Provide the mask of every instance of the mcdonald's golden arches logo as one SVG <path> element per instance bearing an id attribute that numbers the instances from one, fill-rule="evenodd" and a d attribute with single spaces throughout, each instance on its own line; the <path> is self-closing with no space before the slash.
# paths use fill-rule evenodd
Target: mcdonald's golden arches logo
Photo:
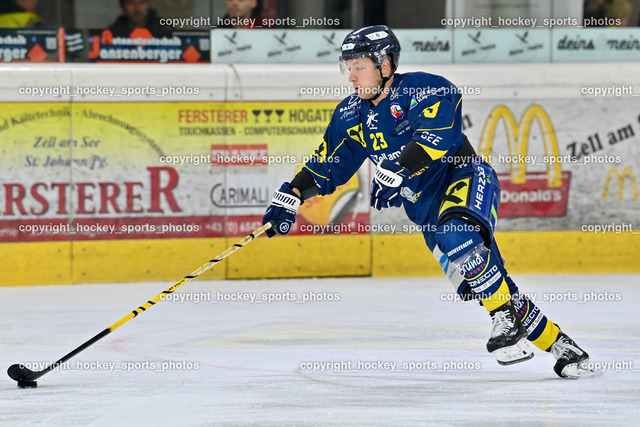
<path id="1" fill-rule="evenodd" d="M 609 199 L 609 194 L 610 184 L 613 177 L 617 178 L 614 182 L 618 182 L 618 199 L 624 199 L 625 180 L 629 179 L 632 191 L 632 200 L 638 200 L 639 191 L 638 190 L 638 184 L 633 170 L 629 167 L 625 167 L 621 173 L 615 166 L 608 171 L 605 179 L 602 198 L 605 201 Z"/>
<path id="2" fill-rule="evenodd" d="M 532 104 L 525 109 L 519 122 L 509 108 L 504 105 L 498 105 L 490 113 L 483 127 L 478 153 L 490 162 L 496 143 L 495 136 L 499 123 L 503 121 L 506 134 L 506 141 L 510 170 L 509 174 L 498 174 L 502 189 L 499 216 L 505 217 L 565 216 L 566 210 L 571 172 L 563 172 L 559 162 L 546 162 L 546 172 L 528 172 L 527 158 L 530 142 L 530 135 L 533 124 L 537 122 L 541 130 L 542 142 L 546 158 L 560 158 L 560 151 L 554 128 L 546 111 L 539 104 Z"/>
<path id="3" fill-rule="evenodd" d="M 490 114 L 483 128 L 479 151 L 484 157 L 490 157 L 493 149 L 494 137 L 498 123 L 503 120 L 506 131 L 509 156 L 513 157 L 518 154 L 527 155 L 529 147 L 529 136 L 533 120 L 537 120 L 542 132 L 543 142 L 546 155 L 556 157 L 560 155 L 555 132 L 547 113 L 540 105 L 532 104 L 525 110 L 518 124 L 512 112 L 504 105 L 497 106 Z M 526 182 L 527 163 L 522 161 L 511 163 L 511 183 L 522 183 Z M 562 179 L 561 175 L 562 171 L 559 162 L 552 165 L 548 163 L 547 168 L 549 187 L 560 187 Z"/>

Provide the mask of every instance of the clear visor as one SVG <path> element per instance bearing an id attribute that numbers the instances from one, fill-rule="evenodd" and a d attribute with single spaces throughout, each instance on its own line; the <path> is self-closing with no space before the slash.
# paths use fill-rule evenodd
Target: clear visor
<path id="1" fill-rule="evenodd" d="M 377 68 L 376 67 L 373 61 L 370 57 L 359 57 L 346 59 L 342 56 L 340 56 L 339 61 L 340 69 L 342 74 L 348 74 L 352 72 L 357 73 L 362 73 L 372 69 Z"/>

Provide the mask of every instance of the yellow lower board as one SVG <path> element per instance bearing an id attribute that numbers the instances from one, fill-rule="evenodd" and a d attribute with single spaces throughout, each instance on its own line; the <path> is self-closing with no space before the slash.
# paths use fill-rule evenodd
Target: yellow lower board
<path id="1" fill-rule="evenodd" d="M 163 281 L 177 281 L 226 249 L 241 238 L 215 238 L 211 239 L 172 239 L 14 243 L 0 243 L 0 286 L 112 282 Z M 201 279 L 224 279 L 332 276 L 407 276 L 444 275 L 420 235 L 328 235 L 324 236 L 281 236 L 271 239 L 261 237 L 235 253 L 223 262 L 202 275 Z M 554 232 L 509 232 L 497 233 L 496 238 L 509 273 L 581 273 L 636 272 L 640 271 L 637 255 L 640 251 L 640 236 L 629 233 L 595 234 L 577 231 L 558 231 Z"/>
<path id="2" fill-rule="evenodd" d="M 110 241 L 78 241 L 73 243 L 73 266 L 72 283 L 123 282 L 150 281 L 176 281 L 191 273 L 229 247 L 227 238 L 212 238 L 210 239 L 163 239 Z M 222 262 L 201 275 L 201 279 L 224 279 L 226 275 L 226 265 Z"/>
<path id="3" fill-rule="evenodd" d="M 496 232 L 496 240 L 502 256 L 506 259 L 506 269 L 510 273 L 607 273 L 640 272 L 640 263 L 637 255 L 640 250 L 640 236 L 629 233 L 616 233 L 597 234 L 578 231 L 545 231 L 543 232 Z M 422 235 L 373 235 L 373 276 L 419 276 L 444 274 L 428 249 Z"/>
<path id="4" fill-rule="evenodd" d="M 269 239 L 265 237 L 261 237 L 241 251 L 231 256 L 228 260 L 228 278 L 234 279 L 251 278 L 304 277 L 349 276 L 369 276 L 372 272 L 372 258 L 371 235 L 357 235 L 288 236 L 279 236 Z"/>
<path id="5" fill-rule="evenodd" d="M 49 284 L 67 284 L 71 282 L 72 243 L 68 241 L 61 242 L 6 243 L 0 244 L 0 286 L 32 285 Z"/>
<path id="6" fill-rule="evenodd" d="M 0 286 L 153 281 L 177 281 L 218 255 L 241 238 L 120 240 L 61 242 L 9 243 L 0 244 Z M 260 237 L 201 275 L 201 279 L 225 279 L 327 276 L 371 276 L 371 236 L 367 235 L 323 236 L 279 236 L 272 239 Z"/>
<path id="7" fill-rule="evenodd" d="M 211 239 L 185 239 L 113 240 L 61 242 L 13 243 L 0 243 L 0 286 L 25 285 L 42 285 L 80 283 L 153 281 L 163 280 L 176 281 L 195 270 L 227 248 L 227 238 L 215 238 Z M 200 276 L 206 279 L 221 279 L 226 277 L 226 266 L 222 263 Z"/>

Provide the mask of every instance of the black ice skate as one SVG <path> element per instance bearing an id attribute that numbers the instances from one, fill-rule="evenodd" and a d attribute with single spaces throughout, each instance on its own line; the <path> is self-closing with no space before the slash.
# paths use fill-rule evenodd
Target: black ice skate
<path id="1" fill-rule="evenodd" d="M 527 334 L 526 330 L 517 316 L 514 307 L 508 302 L 490 313 L 493 320 L 493 324 L 490 338 L 487 344 L 487 350 L 495 356 L 499 364 L 504 365 L 509 365 L 525 361 L 534 357 L 533 349 L 527 338 Z"/>
<path id="2" fill-rule="evenodd" d="M 565 333 L 560 332 L 556 340 L 547 351 L 551 352 L 557 361 L 554 367 L 554 370 L 558 376 L 565 378 L 570 378 L 574 379 L 599 375 L 600 373 L 593 368 L 589 363 L 589 355 L 583 350 L 569 337 Z"/>

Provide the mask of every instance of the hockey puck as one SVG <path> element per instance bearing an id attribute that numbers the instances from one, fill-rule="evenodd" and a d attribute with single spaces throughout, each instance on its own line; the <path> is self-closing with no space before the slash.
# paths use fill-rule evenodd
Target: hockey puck
<path id="1" fill-rule="evenodd" d="M 21 388 L 37 388 L 37 381 L 22 380 L 18 380 L 17 383 L 18 387 Z"/>

